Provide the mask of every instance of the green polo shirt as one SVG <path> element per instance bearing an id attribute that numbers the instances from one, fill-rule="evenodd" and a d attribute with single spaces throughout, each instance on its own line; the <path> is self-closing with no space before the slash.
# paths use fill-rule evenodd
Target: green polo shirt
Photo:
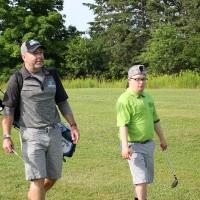
<path id="1" fill-rule="evenodd" d="M 122 94 L 119 98 L 116 105 L 117 115 L 117 126 L 120 127 L 124 126 L 128 126 L 128 141 L 140 141 L 140 142 L 148 140 L 153 138 L 154 134 L 154 123 L 158 122 L 159 118 L 156 111 L 153 99 L 148 93 L 144 92 L 142 94 L 138 95 L 128 88 L 127 91 Z"/>

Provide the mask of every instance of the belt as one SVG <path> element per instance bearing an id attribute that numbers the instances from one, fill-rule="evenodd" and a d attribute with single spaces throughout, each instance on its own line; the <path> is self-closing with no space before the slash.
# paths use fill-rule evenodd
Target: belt
<path id="1" fill-rule="evenodd" d="M 150 139 L 149 139 L 145 141 L 128 141 L 131 143 L 137 143 L 144 144 L 152 140 Z"/>
<path id="2" fill-rule="evenodd" d="M 47 134 L 48 133 L 49 133 L 50 128 L 51 129 L 56 129 L 54 128 L 58 127 L 58 125 L 51 125 L 44 128 Z"/>

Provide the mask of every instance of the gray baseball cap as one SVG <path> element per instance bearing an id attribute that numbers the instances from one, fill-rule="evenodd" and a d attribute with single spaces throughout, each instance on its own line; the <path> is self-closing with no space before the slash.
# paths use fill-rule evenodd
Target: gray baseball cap
<path id="1" fill-rule="evenodd" d="M 143 65 L 138 65 L 140 64 L 136 65 L 133 65 L 130 69 L 129 67 L 128 74 L 128 79 L 136 75 L 142 75 L 146 76 L 146 71 Z"/>
<path id="2" fill-rule="evenodd" d="M 40 42 L 33 39 L 29 40 L 28 40 L 24 42 L 23 43 L 21 46 L 21 54 L 22 54 L 26 52 L 33 53 L 36 49 L 40 47 L 41 48 L 43 49 L 44 47 Z"/>

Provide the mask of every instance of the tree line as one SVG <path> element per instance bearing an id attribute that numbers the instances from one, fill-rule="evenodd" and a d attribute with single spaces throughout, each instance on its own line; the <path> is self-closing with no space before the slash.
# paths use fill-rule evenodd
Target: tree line
<path id="1" fill-rule="evenodd" d="M 83 37 L 84 33 L 79 31 L 73 26 L 65 27 L 65 21 L 67 16 L 61 14 L 63 7 L 63 0 L 0 0 L 0 69 L 1 73 L 0 78 L 6 78 L 11 73 L 21 67 L 20 45 L 25 39 L 35 38 L 41 41 L 45 47 L 45 65 L 57 67 L 63 76 L 70 78 L 83 78 L 114 79 L 120 79 L 126 77 L 127 69 L 132 65 L 138 63 L 143 63 L 148 69 L 149 73 L 155 74 L 173 74 L 188 70 L 199 72 L 200 60 L 200 0 L 95 0 L 94 4 L 88 3 L 82 3 L 86 6 L 94 13 L 95 17 L 94 21 L 89 22 L 89 37 Z"/>

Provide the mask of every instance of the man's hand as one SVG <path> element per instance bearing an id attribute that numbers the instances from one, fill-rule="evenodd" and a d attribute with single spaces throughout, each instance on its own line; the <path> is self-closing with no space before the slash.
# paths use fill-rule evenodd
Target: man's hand
<path id="1" fill-rule="evenodd" d="M 7 138 L 3 140 L 3 150 L 7 153 L 13 153 L 12 148 L 13 150 L 13 143 L 11 139 L 12 138 Z"/>
<path id="2" fill-rule="evenodd" d="M 127 147 L 125 148 L 123 148 L 121 152 L 122 157 L 125 159 L 126 159 L 130 160 L 132 155 L 132 151 L 131 148 Z"/>
<path id="3" fill-rule="evenodd" d="M 71 136 L 74 144 L 77 144 L 80 138 L 80 134 L 78 129 L 77 126 L 72 126 L 71 129 Z"/>

